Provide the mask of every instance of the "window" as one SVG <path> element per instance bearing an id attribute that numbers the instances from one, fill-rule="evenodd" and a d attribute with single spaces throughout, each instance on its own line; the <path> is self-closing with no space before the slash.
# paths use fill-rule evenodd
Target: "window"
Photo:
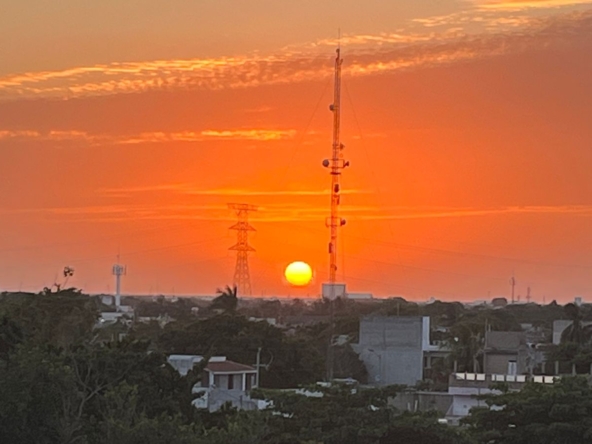
<path id="1" fill-rule="evenodd" d="M 234 389 L 234 375 L 228 375 L 228 389 L 230 390 Z"/>
<path id="2" fill-rule="evenodd" d="M 508 363 L 508 375 L 516 375 L 517 373 L 517 364 L 515 360 L 509 360 Z"/>

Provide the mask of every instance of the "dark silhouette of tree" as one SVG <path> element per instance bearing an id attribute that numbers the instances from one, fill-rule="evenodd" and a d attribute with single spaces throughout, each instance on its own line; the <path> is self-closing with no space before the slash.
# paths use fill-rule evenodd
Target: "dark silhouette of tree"
<path id="1" fill-rule="evenodd" d="M 542 444 L 572 443 L 571 444 L 590 443 L 592 438 L 592 429 L 589 419 L 592 415 L 592 389 L 586 377 L 564 377 L 552 384 L 529 383 L 520 391 L 507 390 L 501 393 L 483 396 L 488 406 L 471 409 L 471 416 L 462 421 L 469 425 L 469 430 L 478 443 L 501 444 L 531 443 Z M 495 409 L 489 408 L 496 405 Z"/>
<path id="2" fill-rule="evenodd" d="M 561 338 L 562 343 L 570 342 L 575 343 L 581 346 L 590 342 L 592 338 L 592 330 L 589 326 L 583 327 L 583 314 L 581 308 L 577 305 L 573 303 L 570 303 L 564 306 L 564 311 L 566 315 L 573 323 L 563 331 Z"/>
<path id="3" fill-rule="evenodd" d="M 214 310 L 221 310 L 227 313 L 235 313 L 238 303 L 237 290 L 237 286 L 231 287 L 227 285 L 224 290 L 218 289 L 216 292 L 219 296 L 214 299 L 209 307 Z"/>

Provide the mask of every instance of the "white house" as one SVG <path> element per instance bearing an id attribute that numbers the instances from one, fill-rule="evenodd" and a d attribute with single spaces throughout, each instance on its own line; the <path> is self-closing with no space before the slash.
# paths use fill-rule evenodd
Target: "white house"
<path id="1" fill-rule="evenodd" d="M 201 381 L 193 387 L 192 393 L 200 396 L 195 399 L 192 404 L 196 407 L 215 411 L 221 408 L 224 404 L 228 403 L 239 409 L 251 410 L 259 408 L 257 401 L 250 398 L 249 391 L 257 386 L 257 372 L 254 367 L 228 360 L 223 356 L 215 356 L 210 358 L 202 373 Z M 168 363 L 184 377 L 197 364 L 203 361 L 203 356 L 197 355 L 169 355 Z"/>

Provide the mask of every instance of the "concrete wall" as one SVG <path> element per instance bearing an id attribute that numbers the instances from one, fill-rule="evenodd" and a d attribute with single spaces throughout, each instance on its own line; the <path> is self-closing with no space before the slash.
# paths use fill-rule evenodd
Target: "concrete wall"
<path id="1" fill-rule="evenodd" d="M 371 316 L 362 318 L 360 322 L 360 336 L 359 343 L 354 348 L 359 354 L 367 369 L 369 377 L 369 382 L 378 385 L 404 384 L 412 386 L 423 379 L 423 349 L 425 320 L 421 317 L 393 317 Z"/>
<path id="2" fill-rule="evenodd" d="M 490 353 L 486 355 L 485 369 L 485 373 L 490 374 L 508 374 L 508 367 L 509 361 L 516 361 L 516 366 L 517 370 L 516 374 L 522 374 L 524 371 L 524 363 L 520 364 L 518 357 L 518 354 L 513 355 L 507 354 L 498 354 Z"/>
<path id="3" fill-rule="evenodd" d="M 446 415 L 452 404 L 453 396 L 447 393 L 429 392 L 403 392 L 398 394 L 393 398 L 389 398 L 388 404 L 396 408 L 401 411 L 424 412 L 436 410 L 443 415 Z"/>
<path id="4" fill-rule="evenodd" d="M 453 398 L 451 408 L 448 413 L 448 416 L 457 417 L 464 417 L 470 414 L 470 408 L 487 406 L 484 400 L 478 399 L 478 396 L 493 392 L 489 389 L 467 389 L 463 391 L 462 389 L 457 389 L 453 390 L 449 390 Z"/>
<path id="5" fill-rule="evenodd" d="M 208 408 L 211 412 L 219 410 L 226 402 L 230 403 L 234 407 L 243 410 L 257 410 L 257 402 L 251 399 L 245 391 L 238 390 L 213 389 L 209 391 L 208 404 Z"/>

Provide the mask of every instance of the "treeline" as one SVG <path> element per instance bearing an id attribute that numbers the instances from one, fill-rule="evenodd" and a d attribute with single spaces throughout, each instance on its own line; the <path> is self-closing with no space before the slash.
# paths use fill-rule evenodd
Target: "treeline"
<path id="1" fill-rule="evenodd" d="M 308 443 L 399 443 L 430 444 L 591 442 L 592 395 L 586 379 L 566 379 L 559 384 L 530 386 L 518 394 L 504 391 L 501 396 L 488 398 L 491 405 L 504 405 L 503 409 L 477 411 L 459 429 L 440 424 L 436 414 L 401 414 L 388 405 L 388 396 L 395 396 L 398 388 L 358 389 L 347 386 L 322 389 L 314 385 L 325 375 L 325 356 L 330 329 L 324 322 L 308 327 L 282 329 L 261 321 L 248 321 L 249 310 L 262 310 L 256 305 L 242 307 L 228 295 L 203 308 L 207 316 L 192 316 L 190 302 L 147 301 L 156 316 L 174 306 L 185 305 L 182 317 L 163 326 L 158 321 L 121 323 L 97 329 L 101 301 L 70 288 L 57 292 L 46 291 L 39 294 L 0 294 L 0 442 L 25 444 L 182 443 L 192 444 L 211 443 Z M 201 376 L 199 367 L 183 378 L 165 361 L 169 353 L 199 354 L 204 356 L 223 355 L 238 362 L 253 364 L 259 347 L 268 369 L 262 369 L 260 396 L 273 400 L 273 408 L 264 411 L 242 412 L 227 408 L 212 414 L 192 407 L 191 389 Z M 485 320 L 514 329 L 518 318 L 503 315 L 504 310 L 470 310 L 454 304 L 432 304 L 433 319 L 454 331 L 458 322 L 479 325 Z M 365 380 L 364 366 L 346 343 L 336 349 L 336 376 Z M 368 313 L 370 305 L 358 305 L 345 301 L 337 304 L 337 333 L 355 336 L 360 313 Z M 383 301 L 372 308 L 385 315 L 417 308 L 403 301 Z M 326 312 L 327 304 L 319 302 L 310 306 L 295 302 L 284 309 L 320 315 Z M 300 386 L 323 392 L 323 397 L 307 397 L 280 390 Z M 583 320 L 587 314 L 578 312 Z"/>

